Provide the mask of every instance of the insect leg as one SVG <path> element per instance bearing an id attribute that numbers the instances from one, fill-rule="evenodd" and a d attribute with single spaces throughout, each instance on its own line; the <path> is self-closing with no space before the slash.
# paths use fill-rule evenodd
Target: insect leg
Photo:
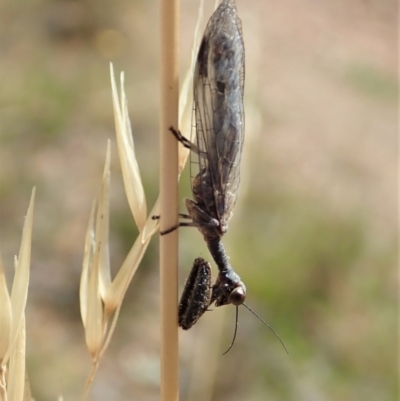
<path id="1" fill-rule="evenodd" d="M 194 223 L 195 223 L 194 226 L 211 227 L 218 227 L 220 224 L 218 220 L 212 217 L 203 210 L 197 203 L 192 200 L 188 199 L 185 199 L 186 208 L 188 209 L 189 213 L 192 218 Z"/>
<path id="2" fill-rule="evenodd" d="M 181 218 L 186 219 L 191 219 L 191 217 L 187 214 L 180 213 L 177 215 Z M 154 220 L 158 220 L 160 219 L 160 215 L 153 215 L 152 218 Z"/>
<path id="3" fill-rule="evenodd" d="M 174 231 L 180 227 L 198 227 L 199 225 L 199 224 L 192 222 L 180 222 L 180 223 L 164 231 L 160 231 L 160 235 L 165 235 L 170 233 Z"/>
<path id="4" fill-rule="evenodd" d="M 174 127 L 170 127 L 169 129 L 179 142 L 185 147 L 198 153 L 198 149 L 197 146 L 184 136 L 182 135 L 180 131 L 175 129 Z"/>
<path id="5" fill-rule="evenodd" d="M 164 231 L 160 231 L 160 235 L 165 235 L 170 233 L 174 231 L 179 227 L 205 227 L 214 228 L 219 226 L 220 224 L 218 220 L 210 216 L 195 202 L 189 199 L 186 199 L 185 202 L 188 210 L 190 214 L 179 214 L 179 217 L 186 219 L 195 219 L 190 222 L 180 222 L 176 225 Z M 156 220 L 160 218 L 160 216 L 152 216 L 153 219 Z"/>
<path id="6" fill-rule="evenodd" d="M 187 214 L 179 213 L 179 217 L 183 218 L 184 219 L 191 219 L 191 216 Z"/>
<path id="7" fill-rule="evenodd" d="M 192 142 L 184 136 L 182 135 L 180 131 L 175 129 L 174 127 L 170 127 L 169 129 L 176 138 L 184 147 L 189 149 L 195 153 L 202 156 L 203 157 L 207 157 L 206 152 L 200 150 L 197 145 Z"/>

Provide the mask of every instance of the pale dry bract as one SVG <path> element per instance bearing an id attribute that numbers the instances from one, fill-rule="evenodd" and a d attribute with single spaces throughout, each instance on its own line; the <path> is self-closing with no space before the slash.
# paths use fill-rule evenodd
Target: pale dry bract
<path id="1" fill-rule="evenodd" d="M 26 380 L 25 365 L 25 340 L 26 336 L 25 325 L 25 308 L 27 299 L 30 271 L 31 246 L 35 192 L 35 187 L 32 192 L 30 203 L 25 220 L 19 254 L 14 260 L 15 273 L 10 297 L 5 281 L 4 269 L 0 259 L 0 299 L 2 303 L 0 305 L 0 320 L 1 326 L 0 343 L 0 400 L 6 400 L 21 401 L 26 400 L 30 393 L 29 385 Z M 9 362 L 9 370 L 6 383 L 4 374 L 7 362 Z"/>
<path id="2" fill-rule="evenodd" d="M 10 344 L 11 329 L 12 321 L 12 315 L 11 302 L 7 286 L 5 275 L 4 266 L 2 262 L 1 253 L 0 255 L 0 316 L 0 365 L 2 365 L 4 357 L 6 354 Z"/>
<path id="3" fill-rule="evenodd" d="M 7 392 L 9 400 L 24 400 L 25 386 L 25 357 L 26 343 L 25 316 L 23 316 L 20 323 L 15 343 L 11 352 L 9 367 L 9 375 L 7 387 Z"/>
<path id="4" fill-rule="evenodd" d="M 198 45 L 200 40 L 200 28 L 203 18 L 204 0 L 201 0 L 199 8 L 199 12 L 195 29 L 190 61 L 189 67 L 183 81 L 179 98 L 179 129 L 183 132 L 191 132 L 190 140 L 195 141 L 195 130 L 191 130 L 191 122 L 193 106 L 193 98 L 191 95 L 193 80 L 193 72 L 196 61 Z M 190 152 L 187 148 L 179 145 L 179 174 L 183 171 Z"/>
<path id="5" fill-rule="evenodd" d="M 121 97 L 119 98 L 114 76 L 113 66 L 110 62 L 110 69 L 114 115 L 115 120 L 116 136 L 118 149 L 123 177 L 124 185 L 129 205 L 137 226 L 141 233 L 146 222 L 147 212 L 146 200 L 142 183 L 138 164 L 135 155 L 133 137 L 128 112 L 126 95 L 124 89 L 124 73 L 122 72 L 120 76 L 120 85 Z"/>
<path id="6" fill-rule="evenodd" d="M 12 322 L 11 302 L 6 282 L 5 275 L 4 266 L 2 262 L 1 253 L 0 255 L 0 400 L 7 400 L 6 383 L 5 372 L 6 368 L 5 363 L 3 366 L 3 361 L 4 357 L 8 351 L 10 343 L 11 328 Z"/>
<path id="7" fill-rule="evenodd" d="M 109 254 L 109 199 L 110 177 L 110 141 L 108 141 L 105 165 L 99 199 L 98 203 L 94 200 L 91 212 L 86 234 L 84 255 L 80 287 L 80 306 L 82 319 L 85 331 L 85 335 L 87 347 L 92 358 L 92 369 L 87 379 L 82 399 L 86 399 L 92 381 L 96 372 L 100 358 L 100 354 L 104 346 L 106 335 L 106 331 L 109 315 L 105 315 L 105 295 L 109 288 L 111 281 Z"/>
<path id="8" fill-rule="evenodd" d="M 102 185 L 99 198 L 99 203 L 95 214 L 96 203 L 91 212 L 91 217 L 86 236 L 87 242 L 85 246 L 84 265 L 81 282 L 86 285 L 81 285 L 80 291 L 81 301 L 81 311 L 84 322 L 86 340 L 89 351 L 94 360 L 101 349 L 105 333 L 105 328 L 106 320 L 104 316 L 103 299 L 111 281 L 110 274 L 108 241 L 109 219 L 109 195 L 110 173 L 110 141 L 108 141 L 106 160 L 103 176 Z"/>
<path id="9" fill-rule="evenodd" d="M 87 305 L 87 295 L 89 276 L 89 269 L 93 264 L 93 260 L 95 248 L 95 217 L 97 209 L 97 202 L 95 199 L 92 204 L 89 220 L 86 232 L 85 244 L 80 285 L 80 309 L 82 320 L 84 327 L 86 327 Z"/>
<path id="10" fill-rule="evenodd" d="M 13 341 L 15 341 L 20 324 L 24 316 L 28 290 L 30 271 L 31 244 L 32 236 L 33 214 L 35 194 L 35 187 L 32 192 L 31 199 L 24 225 L 20 250 L 16 265 L 15 274 L 11 294 L 12 317 L 11 340 L 11 346 L 13 345 Z"/>

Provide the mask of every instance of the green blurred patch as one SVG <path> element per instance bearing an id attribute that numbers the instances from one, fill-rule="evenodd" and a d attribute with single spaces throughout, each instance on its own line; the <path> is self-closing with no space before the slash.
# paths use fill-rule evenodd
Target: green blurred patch
<path id="1" fill-rule="evenodd" d="M 25 108 L 29 115 L 27 116 L 44 138 L 60 134 L 61 128 L 65 126 L 67 120 L 71 114 L 71 109 L 77 96 L 76 90 L 69 82 L 65 82 L 59 77 L 47 71 L 41 67 L 33 70 L 26 82 L 25 99 Z"/>
<path id="2" fill-rule="evenodd" d="M 236 246 L 227 246 L 234 267 L 247 286 L 247 303 L 268 320 L 284 340 L 291 352 L 290 361 L 310 366 L 316 365 L 324 374 L 323 382 L 334 399 L 357 399 L 361 389 L 369 384 L 370 395 L 363 399 L 373 400 L 379 394 L 394 393 L 389 383 L 393 382 L 394 365 L 390 347 L 395 345 L 395 316 L 391 307 L 396 297 L 390 273 L 396 258 L 395 243 L 382 247 L 376 246 L 376 238 L 370 235 L 371 229 L 368 225 L 368 217 L 359 210 L 345 213 L 311 199 L 289 193 L 266 193 L 261 190 L 247 199 L 246 212 L 236 217 L 242 230 L 233 230 L 229 234 Z M 263 381 L 271 379 L 271 372 L 266 361 Z M 279 389 L 280 394 L 285 394 L 282 399 L 290 399 L 285 390 Z M 260 325 L 259 331 L 266 329 Z"/>
<path id="3" fill-rule="evenodd" d="M 15 138 L 26 134 L 28 138 L 37 143 L 51 138 L 62 133 L 62 128 L 64 128 L 71 116 L 71 112 L 76 102 L 78 95 L 75 86 L 59 77 L 41 65 L 37 65 L 30 69 L 22 79 L 17 83 L 12 79 L 4 85 L 3 92 L 0 98 L 0 104 L 5 111 L 2 123 L 3 127 L 2 143 L 13 142 Z M 16 86 L 20 89 L 16 91 Z"/>
<path id="4" fill-rule="evenodd" d="M 351 84 L 356 89 L 360 92 L 371 97 L 391 102 L 397 102 L 398 94 L 398 86 L 396 77 L 388 74 L 383 71 L 366 64 L 356 63 L 349 65 L 344 74 L 345 80 Z"/>
<path id="5" fill-rule="evenodd" d="M 266 293 L 270 296 L 281 295 L 283 291 L 290 291 L 291 303 L 298 294 L 304 300 L 303 288 L 307 287 L 306 299 L 312 298 L 315 302 L 326 299 L 328 285 L 332 279 L 331 274 L 342 274 L 357 258 L 365 247 L 363 224 L 361 218 L 355 216 L 340 218 L 324 207 L 310 204 L 309 200 L 297 200 L 278 199 L 266 202 L 258 209 L 257 203 L 253 203 L 249 208 L 252 212 L 246 215 L 246 221 L 242 222 L 249 227 L 247 240 L 238 241 L 235 257 L 235 261 L 239 259 L 244 266 L 244 272 L 250 271 L 249 279 L 254 281 L 252 285 L 252 291 L 259 291 L 260 296 Z M 268 209 L 268 217 L 264 214 Z"/>
<path id="6" fill-rule="evenodd" d="M 254 296 L 267 305 L 272 305 L 268 314 L 279 327 L 285 327 L 291 337 L 298 337 L 299 329 L 306 337 L 318 329 L 314 326 L 321 316 L 327 314 L 332 307 L 331 298 L 344 284 L 349 270 L 362 254 L 366 246 L 362 218 L 356 215 L 341 217 L 336 215 L 326 207 L 314 204 L 310 200 L 282 195 L 264 197 L 262 195 L 250 200 L 249 211 L 239 225 L 245 228 L 235 242 L 235 247 L 231 253 L 232 263 L 247 285 L 249 298 Z"/>

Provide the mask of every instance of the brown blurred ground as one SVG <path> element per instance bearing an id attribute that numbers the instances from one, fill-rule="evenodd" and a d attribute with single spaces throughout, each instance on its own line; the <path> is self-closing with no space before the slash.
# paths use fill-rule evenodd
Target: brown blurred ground
<path id="1" fill-rule="evenodd" d="M 232 337 L 234 309 L 227 307 L 224 327 L 223 309 L 208 313 L 193 330 L 181 334 L 182 400 L 393 400 L 396 392 L 396 282 L 395 267 L 397 240 L 397 9 L 395 0 L 306 1 L 237 0 L 246 46 L 246 141 L 239 201 L 225 242 L 233 264 L 248 286 L 248 303 L 280 333 L 291 353 L 288 357 L 270 332 L 250 314 L 241 309 L 237 343 L 227 356 L 220 357 Z M 37 187 L 31 281 L 27 314 L 28 367 L 35 399 L 51 400 L 60 392 L 68 399 L 77 399 L 90 366 L 79 315 L 78 290 L 85 229 L 92 200 L 98 193 L 107 139 L 113 140 L 112 263 L 117 269 L 135 239 L 136 230 L 126 205 L 115 148 L 108 65 L 111 59 L 117 72 L 124 69 L 136 150 L 150 207 L 157 197 L 158 114 L 158 2 L 149 1 L 34 1 L 22 4 L 9 2 L 0 4 L 0 247 L 11 280 L 13 255 L 18 252 L 22 224 L 32 186 Z M 91 400 L 159 400 L 157 240 L 149 249 L 128 294 L 116 334 L 97 376 Z M 182 3 L 182 73 L 188 63 L 198 1 Z M 209 257 L 195 229 L 181 236 L 182 281 L 195 256 Z M 188 176 L 182 179 L 182 196 L 189 196 Z M 207 2 L 205 16 L 211 15 L 213 4 Z"/>

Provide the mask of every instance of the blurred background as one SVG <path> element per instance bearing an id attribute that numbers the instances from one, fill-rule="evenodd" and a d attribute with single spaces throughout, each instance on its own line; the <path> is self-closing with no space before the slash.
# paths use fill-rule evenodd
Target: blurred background
<path id="1" fill-rule="evenodd" d="M 247 304 L 275 328 L 291 352 L 288 356 L 272 333 L 244 308 L 240 308 L 237 339 L 232 351 L 222 357 L 233 336 L 235 308 L 213 308 L 188 332 L 181 331 L 181 400 L 330 400 L 396 400 L 397 387 L 397 205 L 397 5 L 395 0 L 318 1 L 314 0 L 237 0 L 238 13 L 242 20 L 246 53 L 246 135 L 239 199 L 224 242 L 234 267 L 247 286 Z M 13 277 L 13 255 L 18 253 L 23 223 L 33 185 L 37 187 L 30 287 L 27 310 L 27 362 L 34 398 L 53 401 L 60 392 L 69 400 L 78 399 L 91 366 L 79 313 L 78 292 L 85 232 L 92 200 L 99 193 L 107 139 L 112 139 L 111 262 L 116 272 L 138 234 L 127 205 L 116 150 L 109 75 L 109 60 L 117 72 L 124 70 L 133 133 L 149 210 L 158 196 L 159 29 L 159 2 L 146 0 L 33 1 L 0 3 L 0 243 L 10 285 Z M 159 400 L 159 329 L 158 240 L 155 236 L 129 289 L 113 340 L 100 366 L 89 398 L 93 400 Z M 180 288 L 196 256 L 211 259 L 197 230 L 187 228 L 180 239 Z M 181 68 L 182 78 L 188 66 L 199 1 L 181 1 Z M 181 198 L 191 196 L 188 172 L 181 179 Z M 214 7 L 214 0 L 206 1 L 202 31 Z"/>

